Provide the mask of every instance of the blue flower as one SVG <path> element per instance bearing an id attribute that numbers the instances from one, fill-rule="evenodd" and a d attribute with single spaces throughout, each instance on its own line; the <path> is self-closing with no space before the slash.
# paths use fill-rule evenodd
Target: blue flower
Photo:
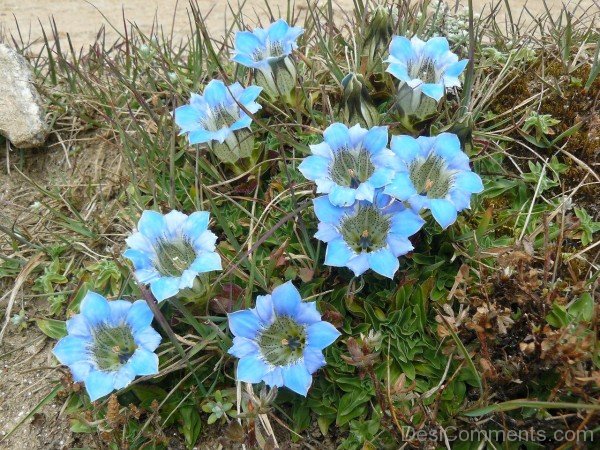
<path id="1" fill-rule="evenodd" d="M 436 101 L 440 100 L 444 94 L 446 89 L 460 86 L 459 76 L 466 67 L 468 60 L 458 60 L 458 56 L 450 51 L 447 39 L 442 37 L 434 37 L 425 42 L 414 36 L 411 40 L 401 36 L 393 36 L 390 48 L 390 55 L 386 62 L 391 63 L 386 71 L 390 73 L 398 79 L 408 84 L 410 88 L 417 90 Z"/>
<path id="2" fill-rule="evenodd" d="M 241 31 L 236 33 L 232 60 L 242 65 L 253 69 L 256 82 L 263 87 L 271 97 L 276 98 L 280 95 L 287 95 L 295 85 L 297 73 L 291 57 L 292 51 L 297 48 L 297 39 L 304 31 L 301 27 L 290 27 L 285 20 L 280 19 L 270 25 L 268 29 L 256 28 L 252 31 Z"/>
<path id="3" fill-rule="evenodd" d="M 92 402 L 115 390 L 126 388 L 137 376 L 154 375 L 158 373 L 158 356 L 153 352 L 161 342 L 161 336 L 152 327 L 153 314 L 144 300 L 138 300 L 132 303 L 124 300 L 107 301 L 103 296 L 89 291 L 81 302 L 80 313 L 66 321 L 68 335 L 59 340 L 52 351 L 58 360 L 70 368 L 74 381 L 83 382 Z"/>
<path id="4" fill-rule="evenodd" d="M 483 185 L 480 177 L 470 169 L 469 158 L 461 149 L 460 141 L 456 135 L 451 133 L 443 133 L 434 137 L 420 137 L 416 139 L 409 136 L 393 136 L 391 144 L 391 148 L 401 161 L 397 174 L 393 181 L 383 191 L 401 201 L 407 201 L 417 213 L 422 209 L 430 209 L 434 218 L 444 229 L 456 221 L 457 212 L 470 207 L 470 194 L 482 192 Z"/>
<path id="5" fill-rule="evenodd" d="M 195 278 L 198 274 L 222 269 L 220 256 L 215 252 L 216 235 L 208 230 L 209 212 L 200 211 L 187 215 L 175 210 L 163 215 L 155 211 L 145 210 L 140 218 L 136 232 L 125 240 L 129 248 L 124 252 L 124 256 L 132 261 L 135 271 L 135 276 L 139 283 L 149 284 L 153 294 L 159 302 L 176 295 L 180 290 L 193 287 Z"/>
<path id="6" fill-rule="evenodd" d="M 331 204 L 325 195 L 313 200 L 315 213 L 320 222 L 315 237 L 327 243 L 325 258 L 325 264 L 336 267 L 349 267 L 357 277 L 370 269 L 383 276 L 393 278 L 399 267 L 398 257 L 411 251 L 413 247 L 408 238 L 419 230 L 424 223 L 423 219 L 411 209 L 407 209 L 399 202 L 394 201 L 391 197 L 378 192 L 374 202 L 360 201 L 349 207 L 338 207 Z"/>
<path id="7" fill-rule="evenodd" d="M 394 176 L 395 172 L 393 168 L 397 163 L 395 156 L 387 147 L 388 139 L 388 127 L 379 126 L 366 130 L 358 124 L 349 129 L 341 123 L 334 123 L 327 128 L 324 133 L 324 142 L 310 146 L 313 155 L 308 157 L 300 164 L 299 169 L 306 178 L 316 182 L 318 193 L 327 193 L 330 202 L 336 206 L 350 206 L 357 200 L 364 200 L 373 201 L 375 194 L 375 190 L 388 184 Z"/>
<path id="8" fill-rule="evenodd" d="M 238 82 L 227 87 L 221 80 L 211 80 L 205 88 L 203 95 L 192 94 L 190 104 L 176 108 L 173 114 L 176 123 L 181 129 L 181 134 L 188 134 L 189 144 L 197 144 L 206 143 L 214 151 L 233 152 L 234 156 L 224 156 L 224 162 L 234 162 L 241 157 L 249 156 L 253 146 L 253 140 L 249 131 L 252 119 L 239 105 L 243 105 L 250 113 L 256 113 L 261 107 L 255 100 L 263 89 L 258 86 L 251 86 L 244 89 Z M 220 154 L 216 155 L 223 159 Z"/>
<path id="9" fill-rule="evenodd" d="M 234 336 L 233 345 L 228 352 L 239 358 L 236 376 L 238 380 L 249 383 L 265 382 L 269 386 L 284 386 L 305 397 L 312 382 L 312 374 L 327 363 L 321 351 L 334 342 L 340 334 L 330 323 L 322 321 L 315 302 L 303 302 L 298 291 L 290 281 L 274 289 L 271 295 L 257 296 L 255 308 L 239 311 L 229 314 L 229 328 Z"/>

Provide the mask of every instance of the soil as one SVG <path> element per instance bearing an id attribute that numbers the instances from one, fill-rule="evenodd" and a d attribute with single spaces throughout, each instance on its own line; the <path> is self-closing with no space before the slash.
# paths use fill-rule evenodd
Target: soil
<path id="1" fill-rule="evenodd" d="M 64 449 L 89 445 L 89 437 L 71 433 L 67 414 L 61 410 L 62 402 L 57 399 L 35 412 L 7 441 L 1 440 L 14 426 L 27 417 L 60 380 L 62 373 L 57 369 L 50 352 L 54 342 L 41 333 L 31 319 L 48 315 L 47 299 L 18 295 L 11 315 L 24 311 L 29 320 L 25 329 L 10 324 L 0 349 L 0 449 Z M 27 230 L 26 239 L 42 240 L 48 226 L 42 219 L 43 213 L 32 208 L 42 196 L 32 182 L 42 187 L 70 185 L 74 180 L 87 179 L 81 186 L 100 185 L 109 190 L 119 186 L 119 157 L 97 138 L 86 144 L 82 144 L 79 152 L 68 161 L 61 145 L 56 144 L 50 148 L 10 155 L 9 162 L 3 151 L 0 157 L 0 224 L 10 229 L 18 220 L 19 228 Z M 41 47 L 42 31 L 40 23 L 48 30 L 51 15 L 62 38 L 71 37 L 75 47 L 85 46 L 93 41 L 99 28 L 104 24 L 110 37 L 117 39 L 117 32 L 108 26 L 108 21 L 119 29 L 124 16 L 148 32 L 156 21 L 170 34 L 172 28 L 175 36 L 182 36 L 188 29 L 187 2 L 174 0 L 64 0 L 43 2 L 39 0 L 0 0 L 0 32 L 8 35 L 21 33 L 23 39 Z M 210 14 L 209 25 L 215 33 L 231 22 L 231 15 L 227 13 L 226 2 L 218 0 L 198 0 L 201 10 Z M 248 17 L 266 16 L 264 0 L 247 0 Z M 4 309 L 12 286 L 0 277 L 0 308 Z M 275 15 L 278 8 L 284 11 L 288 0 L 269 0 L 269 4 Z M 534 14 L 543 10 L 542 2 L 534 0 L 528 9 Z M 350 10 L 354 0 L 337 0 L 338 4 L 346 11 Z M 24 291 L 29 291 L 34 281 L 31 277 L 25 281 Z M 520 7 L 526 2 L 520 0 L 510 0 L 511 6 Z M 5 167 L 16 164 L 22 174 L 13 169 L 9 175 Z M 484 0 L 475 0 L 476 9 L 483 10 Z M 595 0 L 583 0 L 583 7 L 592 7 Z M 25 259 L 33 258 L 35 252 L 17 255 Z M 298 0 L 299 10 L 305 9 L 304 0 Z M 558 6 L 559 1 L 550 2 Z M 0 246 L 7 244 L 3 239 Z"/>

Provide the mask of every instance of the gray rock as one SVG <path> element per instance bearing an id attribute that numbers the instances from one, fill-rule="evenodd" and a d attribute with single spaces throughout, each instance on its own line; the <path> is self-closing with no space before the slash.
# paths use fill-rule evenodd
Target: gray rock
<path id="1" fill-rule="evenodd" d="M 44 143 L 49 132 L 49 127 L 45 119 L 45 109 L 44 102 L 33 84 L 33 73 L 27 61 L 14 50 L 4 44 L 0 44 L 0 134 L 6 137 L 15 147 L 22 148 L 38 147 Z"/>

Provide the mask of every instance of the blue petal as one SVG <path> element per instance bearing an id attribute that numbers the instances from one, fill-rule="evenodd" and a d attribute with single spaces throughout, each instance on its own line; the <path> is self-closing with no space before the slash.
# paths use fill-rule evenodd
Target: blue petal
<path id="1" fill-rule="evenodd" d="M 138 347 L 127 363 L 136 375 L 146 376 L 144 375 L 154 375 L 158 373 L 159 359 L 156 354 L 143 348 Z"/>
<path id="2" fill-rule="evenodd" d="M 243 104 L 248 109 L 253 113 L 257 111 L 261 108 L 260 104 L 254 102 L 259 96 L 263 89 L 261 86 L 251 85 L 243 90 L 237 99 L 239 103 Z M 252 103 L 252 109 L 256 108 L 256 111 L 252 111 L 252 110 L 248 105 Z"/>
<path id="3" fill-rule="evenodd" d="M 312 377 L 302 360 L 296 363 L 286 367 L 282 368 L 284 385 L 291 390 L 301 395 L 306 396 L 309 389 L 312 383 Z"/>
<path id="4" fill-rule="evenodd" d="M 136 300 L 131 306 L 128 311 L 126 315 L 125 320 L 130 326 L 134 334 L 150 325 L 152 322 L 154 317 L 152 312 L 145 300 Z"/>
<path id="5" fill-rule="evenodd" d="M 420 153 L 421 149 L 419 144 L 417 140 L 411 136 L 403 135 L 392 136 L 390 148 L 401 161 L 408 163 L 412 162 Z"/>
<path id="6" fill-rule="evenodd" d="M 418 213 L 423 209 L 429 209 L 431 200 L 425 195 L 414 195 L 408 199 L 408 203 L 409 203 L 413 211 Z"/>
<path id="7" fill-rule="evenodd" d="M 110 324 L 117 326 L 122 324 L 126 317 L 128 312 L 132 306 L 131 302 L 123 300 L 114 300 L 109 302 L 110 314 Z"/>
<path id="8" fill-rule="evenodd" d="M 327 159 L 331 160 L 334 156 L 331 148 L 327 142 L 320 142 L 322 143 L 310 145 L 311 153 L 312 151 L 313 155 L 320 156 Z"/>
<path id="9" fill-rule="evenodd" d="M 180 235 L 181 227 L 188 217 L 188 215 L 176 210 L 172 210 L 164 216 L 166 222 L 167 228 L 167 234 L 171 239 Z"/>
<path id="10" fill-rule="evenodd" d="M 459 189 L 451 190 L 449 196 L 457 211 L 461 211 L 465 209 L 470 208 L 470 203 L 471 193 Z"/>
<path id="11" fill-rule="evenodd" d="M 252 55 L 256 49 L 260 49 L 264 47 L 264 46 L 260 39 L 251 32 L 247 31 L 238 31 L 235 36 L 235 40 L 234 45 L 236 51 L 242 53 L 249 55 Z"/>
<path id="12" fill-rule="evenodd" d="M 303 354 L 305 366 L 309 373 L 312 374 L 322 367 L 326 365 L 326 361 L 324 356 L 320 350 L 311 347 L 307 347 L 304 351 Z"/>
<path id="13" fill-rule="evenodd" d="M 263 376 L 263 380 L 267 385 L 271 387 L 275 386 L 280 387 L 284 385 L 282 369 L 279 367 L 275 367 L 274 369 L 268 372 Z"/>
<path id="14" fill-rule="evenodd" d="M 370 153 L 375 154 L 382 150 L 387 146 L 388 140 L 388 126 L 375 126 L 370 129 L 366 134 L 363 140 L 363 145 Z"/>
<path id="15" fill-rule="evenodd" d="M 138 331 L 134 335 L 134 340 L 137 345 L 142 347 L 147 350 L 153 351 L 161 344 L 162 338 L 160 334 L 150 326 Z"/>
<path id="16" fill-rule="evenodd" d="M 320 156 L 316 156 L 312 155 L 304 159 L 298 167 L 298 169 L 304 176 L 306 178 L 313 181 L 319 178 L 327 177 L 329 172 L 329 168 L 330 160 L 327 159 Z"/>
<path id="17" fill-rule="evenodd" d="M 379 274 L 388 278 L 392 279 L 399 267 L 399 262 L 397 257 L 387 248 L 383 248 L 375 252 L 368 254 L 369 262 L 372 269 Z"/>
<path id="18" fill-rule="evenodd" d="M 138 230 L 152 242 L 154 242 L 158 239 L 164 236 L 166 229 L 166 222 L 163 215 L 155 211 L 149 210 L 144 210 L 138 224 Z"/>
<path id="19" fill-rule="evenodd" d="M 214 108 L 220 106 L 227 100 L 228 96 L 228 92 L 226 87 L 224 83 L 220 80 L 212 79 L 207 85 L 204 90 L 203 94 L 204 98 L 208 105 Z"/>
<path id="20" fill-rule="evenodd" d="M 238 53 L 233 56 L 231 60 L 237 63 L 250 68 L 258 68 L 262 65 L 262 61 L 255 61 L 249 56 L 245 54 Z"/>
<path id="21" fill-rule="evenodd" d="M 389 233 L 386 240 L 388 244 L 389 248 L 392 253 L 396 258 L 406 254 L 414 249 L 412 244 L 406 237 L 402 237 L 393 233 Z"/>
<path id="22" fill-rule="evenodd" d="M 194 281 L 199 272 L 193 269 L 189 268 L 184 270 L 179 278 L 179 282 L 178 286 L 180 290 L 186 289 L 187 288 L 191 289 L 194 285 Z"/>
<path id="23" fill-rule="evenodd" d="M 264 376 L 269 370 L 269 366 L 256 355 L 251 355 L 242 358 L 239 360 L 237 368 L 237 380 L 249 383 L 257 383 L 261 382 Z"/>
<path id="24" fill-rule="evenodd" d="M 193 242 L 200 237 L 200 235 L 206 231 L 208 227 L 210 216 L 209 212 L 202 211 L 198 211 L 191 214 L 183 224 L 182 227 L 182 232 L 184 236 L 188 237 L 191 242 Z"/>
<path id="25" fill-rule="evenodd" d="M 434 145 L 435 153 L 444 159 L 449 163 L 458 157 L 463 153 L 461 149 L 461 145 L 458 136 L 452 133 L 442 133 L 435 137 Z"/>
<path id="26" fill-rule="evenodd" d="M 83 338 L 83 337 L 67 335 L 58 341 L 52 352 L 62 364 L 69 365 L 83 360 L 84 361 L 88 360 L 87 350 L 91 344 L 91 340 Z"/>
<path id="27" fill-rule="evenodd" d="M 349 246 L 345 242 L 342 238 L 338 238 L 328 243 L 326 251 L 324 264 L 337 267 L 343 267 L 347 265 L 349 259 L 352 257 L 353 253 Z"/>
<path id="28" fill-rule="evenodd" d="M 350 259 L 347 264 L 347 267 L 352 270 L 355 276 L 359 276 L 368 270 L 370 266 L 368 258 L 366 253 L 360 253 L 355 257 Z"/>
<path id="29" fill-rule="evenodd" d="M 110 318 L 110 308 L 107 299 L 100 295 L 92 291 L 88 291 L 81 303 L 80 307 L 81 315 L 82 313 L 92 327 L 104 322 Z"/>
<path id="30" fill-rule="evenodd" d="M 390 50 L 389 48 L 390 55 L 399 60 L 406 62 L 410 61 L 417 56 L 414 50 L 410 40 L 405 37 L 401 36 L 394 36 L 390 45 Z"/>
<path id="31" fill-rule="evenodd" d="M 137 281 L 142 284 L 148 284 L 153 282 L 162 276 L 160 274 L 153 266 L 151 268 L 135 270 L 134 275 Z"/>
<path id="32" fill-rule="evenodd" d="M 386 70 L 386 71 L 401 81 L 408 82 L 411 80 L 407 67 L 403 64 L 395 64 L 391 63 Z"/>
<path id="33" fill-rule="evenodd" d="M 132 234 L 132 235 L 125 239 L 126 244 L 131 248 L 143 252 L 147 252 L 153 255 L 155 252 L 151 241 L 145 236 L 141 232 L 136 232 Z"/>
<path id="34" fill-rule="evenodd" d="M 355 200 L 360 200 L 358 201 L 364 200 L 372 202 L 375 195 L 375 189 L 369 178 L 368 182 L 361 183 L 355 190 Z"/>
<path id="35" fill-rule="evenodd" d="M 69 365 L 70 370 L 74 381 L 77 382 L 83 382 L 89 374 L 93 368 L 93 363 L 90 361 L 78 361 Z"/>
<path id="36" fill-rule="evenodd" d="M 204 116 L 201 111 L 197 108 L 193 106 L 189 105 L 184 105 L 179 107 L 174 110 L 174 115 L 175 123 L 182 129 L 182 133 L 192 130 L 199 127 L 201 123 L 201 120 Z"/>
<path id="37" fill-rule="evenodd" d="M 404 201 L 413 196 L 417 194 L 417 192 L 410 178 L 408 173 L 404 172 L 399 172 L 393 180 L 384 188 L 384 193 L 389 195 L 399 200 Z"/>
<path id="38" fill-rule="evenodd" d="M 316 192 L 320 194 L 321 193 L 329 193 L 337 183 L 333 182 L 330 178 L 316 178 L 318 179 L 314 180 L 317 187 Z"/>
<path id="39" fill-rule="evenodd" d="M 91 338 L 91 329 L 85 317 L 81 314 L 76 314 L 66 321 L 66 328 L 69 335 L 82 337 L 85 338 Z"/>
<path id="40" fill-rule="evenodd" d="M 312 324 L 307 327 L 307 346 L 320 350 L 322 350 L 333 343 L 341 334 L 330 322 L 321 321 L 316 323 Z"/>
<path id="41" fill-rule="evenodd" d="M 135 269 L 147 269 L 153 267 L 153 263 L 152 259 L 153 253 L 148 252 L 129 248 L 122 255 L 131 261 Z"/>
<path id="42" fill-rule="evenodd" d="M 444 74 L 446 76 L 453 77 L 457 77 L 463 72 L 467 65 L 469 60 L 467 59 L 463 59 L 465 60 L 458 61 L 452 64 L 445 69 Z"/>
<path id="43" fill-rule="evenodd" d="M 355 125 L 348 129 L 350 139 L 350 143 L 349 148 L 357 148 L 362 145 L 363 139 L 367 135 L 368 131 L 367 129 L 363 128 L 359 124 L 355 124 Z"/>
<path id="44" fill-rule="evenodd" d="M 398 235 L 402 237 L 407 237 L 411 236 L 421 229 L 425 222 L 420 216 L 410 209 L 406 209 L 396 213 L 391 218 L 391 227 L 390 232 Z"/>
<path id="45" fill-rule="evenodd" d="M 457 212 L 455 206 L 449 201 L 445 199 L 430 199 L 430 207 L 432 214 L 434 218 L 440 225 L 444 229 L 446 228 L 456 221 L 457 216 Z"/>
<path id="46" fill-rule="evenodd" d="M 209 230 L 205 230 L 192 244 L 196 252 L 215 252 L 217 236 Z"/>
<path id="47" fill-rule="evenodd" d="M 243 310 L 228 314 L 229 329 L 234 336 L 244 337 L 250 339 L 255 339 L 261 328 L 261 324 L 258 315 L 250 310 Z"/>
<path id="48" fill-rule="evenodd" d="M 122 389 L 128 386 L 135 378 L 135 374 L 128 363 L 113 373 L 114 380 L 113 384 L 113 388 L 117 390 Z"/>
<path id="49" fill-rule="evenodd" d="M 299 306 L 294 318 L 297 323 L 309 325 L 321 321 L 321 315 L 317 309 L 316 302 L 302 302 Z"/>
<path id="50" fill-rule="evenodd" d="M 333 205 L 342 207 L 347 206 L 353 205 L 356 200 L 356 189 L 348 187 L 342 186 L 335 184 L 328 195 L 329 200 Z"/>
<path id="51" fill-rule="evenodd" d="M 276 287 L 273 291 L 271 295 L 273 306 L 275 311 L 278 316 L 285 316 L 294 317 L 295 314 L 302 300 L 299 292 L 292 282 L 290 281 Z"/>
<path id="52" fill-rule="evenodd" d="M 216 139 L 215 132 L 210 131 L 203 129 L 198 129 L 191 131 L 188 137 L 189 143 L 193 145 L 194 144 L 200 144 L 209 142 Z"/>
<path id="53" fill-rule="evenodd" d="M 442 37 L 435 37 L 428 40 L 425 44 L 423 51 L 423 55 L 429 58 L 434 60 L 440 57 L 445 53 L 450 51 L 448 42 L 446 38 Z"/>
<path id="54" fill-rule="evenodd" d="M 329 200 L 328 196 L 321 196 L 313 199 L 314 210 L 315 214 L 319 220 L 326 223 L 335 224 L 339 223 L 340 221 L 348 211 L 350 209 L 346 208 L 337 207 L 331 204 Z"/>
<path id="55" fill-rule="evenodd" d="M 163 277 L 154 281 L 150 284 L 150 288 L 152 293 L 158 302 L 160 302 L 168 298 L 175 296 L 179 291 L 179 278 L 175 277 Z"/>
<path id="56" fill-rule="evenodd" d="M 393 178 L 394 178 L 395 172 L 393 169 L 386 167 L 378 167 L 374 172 L 369 179 L 368 182 L 370 184 L 375 188 L 380 188 L 385 186 L 390 183 Z"/>
<path id="57" fill-rule="evenodd" d="M 437 101 L 441 99 L 444 94 L 445 90 L 443 84 L 431 83 L 425 83 L 421 85 L 422 92 L 429 97 Z"/>
<path id="58" fill-rule="evenodd" d="M 260 350 L 258 345 L 256 341 L 242 337 L 236 336 L 233 340 L 233 344 L 231 348 L 229 348 L 228 353 L 238 358 L 242 358 L 246 356 L 253 355 L 257 355 Z"/>
<path id="59" fill-rule="evenodd" d="M 219 270 L 222 270 L 221 258 L 219 254 L 215 252 L 206 252 L 199 254 L 190 267 L 193 270 L 199 273 L 202 273 Z"/>
<path id="60" fill-rule="evenodd" d="M 86 389 L 92 402 L 110 393 L 114 390 L 114 372 L 106 372 L 95 370 L 90 372 L 84 381 Z"/>
<path id="61" fill-rule="evenodd" d="M 325 130 L 323 134 L 325 140 L 334 152 L 342 148 L 351 148 L 351 141 L 349 131 L 345 125 L 341 123 L 334 123 Z"/>
<path id="62" fill-rule="evenodd" d="M 341 236 L 339 232 L 333 225 L 319 221 L 318 226 L 318 231 L 315 233 L 314 237 L 324 242 L 328 242 Z"/>
<path id="63" fill-rule="evenodd" d="M 483 184 L 480 177 L 475 173 L 471 171 L 464 171 L 456 174 L 455 179 L 455 187 L 470 193 L 479 193 L 483 191 Z"/>
<path id="64" fill-rule="evenodd" d="M 259 295 L 256 299 L 256 305 L 255 309 L 257 314 L 264 325 L 271 325 L 274 320 L 274 307 L 271 295 L 265 295 L 263 296 Z"/>
<path id="65" fill-rule="evenodd" d="M 289 26 L 286 21 L 282 19 L 278 19 L 278 20 L 271 24 L 268 30 L 268 36 L 271 41 L 280 41 L 285 38 L 286 34 L 287 34 L 290 27 Z"/>

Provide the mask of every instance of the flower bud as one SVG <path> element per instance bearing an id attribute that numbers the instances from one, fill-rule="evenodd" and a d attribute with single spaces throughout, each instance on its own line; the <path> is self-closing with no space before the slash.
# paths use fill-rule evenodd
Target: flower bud
<path id="1" fill-rule="evenodd" d="M 363 55 L 367 57 L 369 67 L 378 66 L 382 61 L 383 54 L 387 51 L 393 32 L 393 25 L 394 19 L 389 9 L 379 4 L 372 12 L 366 31 L 366 35 L 363 44 Z"/>
<path id="2" fill-rule="evenodd" d="M 365 85 L 363 77 L 354 73 L 349 73 L 342 81 L 344 101 L 340 112 L 344 122 L 350 125 L 358 124 L 368 129 L 379 123 L 379 114 Z"/>
<path id="3" fill-rule="evenodd" d="M 270 61 L 266 68 L 258 68 L 254 70 L 254 75 L 257 85 L 261 86 L 268 95 L 274 99 L 281 97 L 287 97 L 296 85 L 297 79 L 297 70 L 291 56 L 287 55 Z"/>

